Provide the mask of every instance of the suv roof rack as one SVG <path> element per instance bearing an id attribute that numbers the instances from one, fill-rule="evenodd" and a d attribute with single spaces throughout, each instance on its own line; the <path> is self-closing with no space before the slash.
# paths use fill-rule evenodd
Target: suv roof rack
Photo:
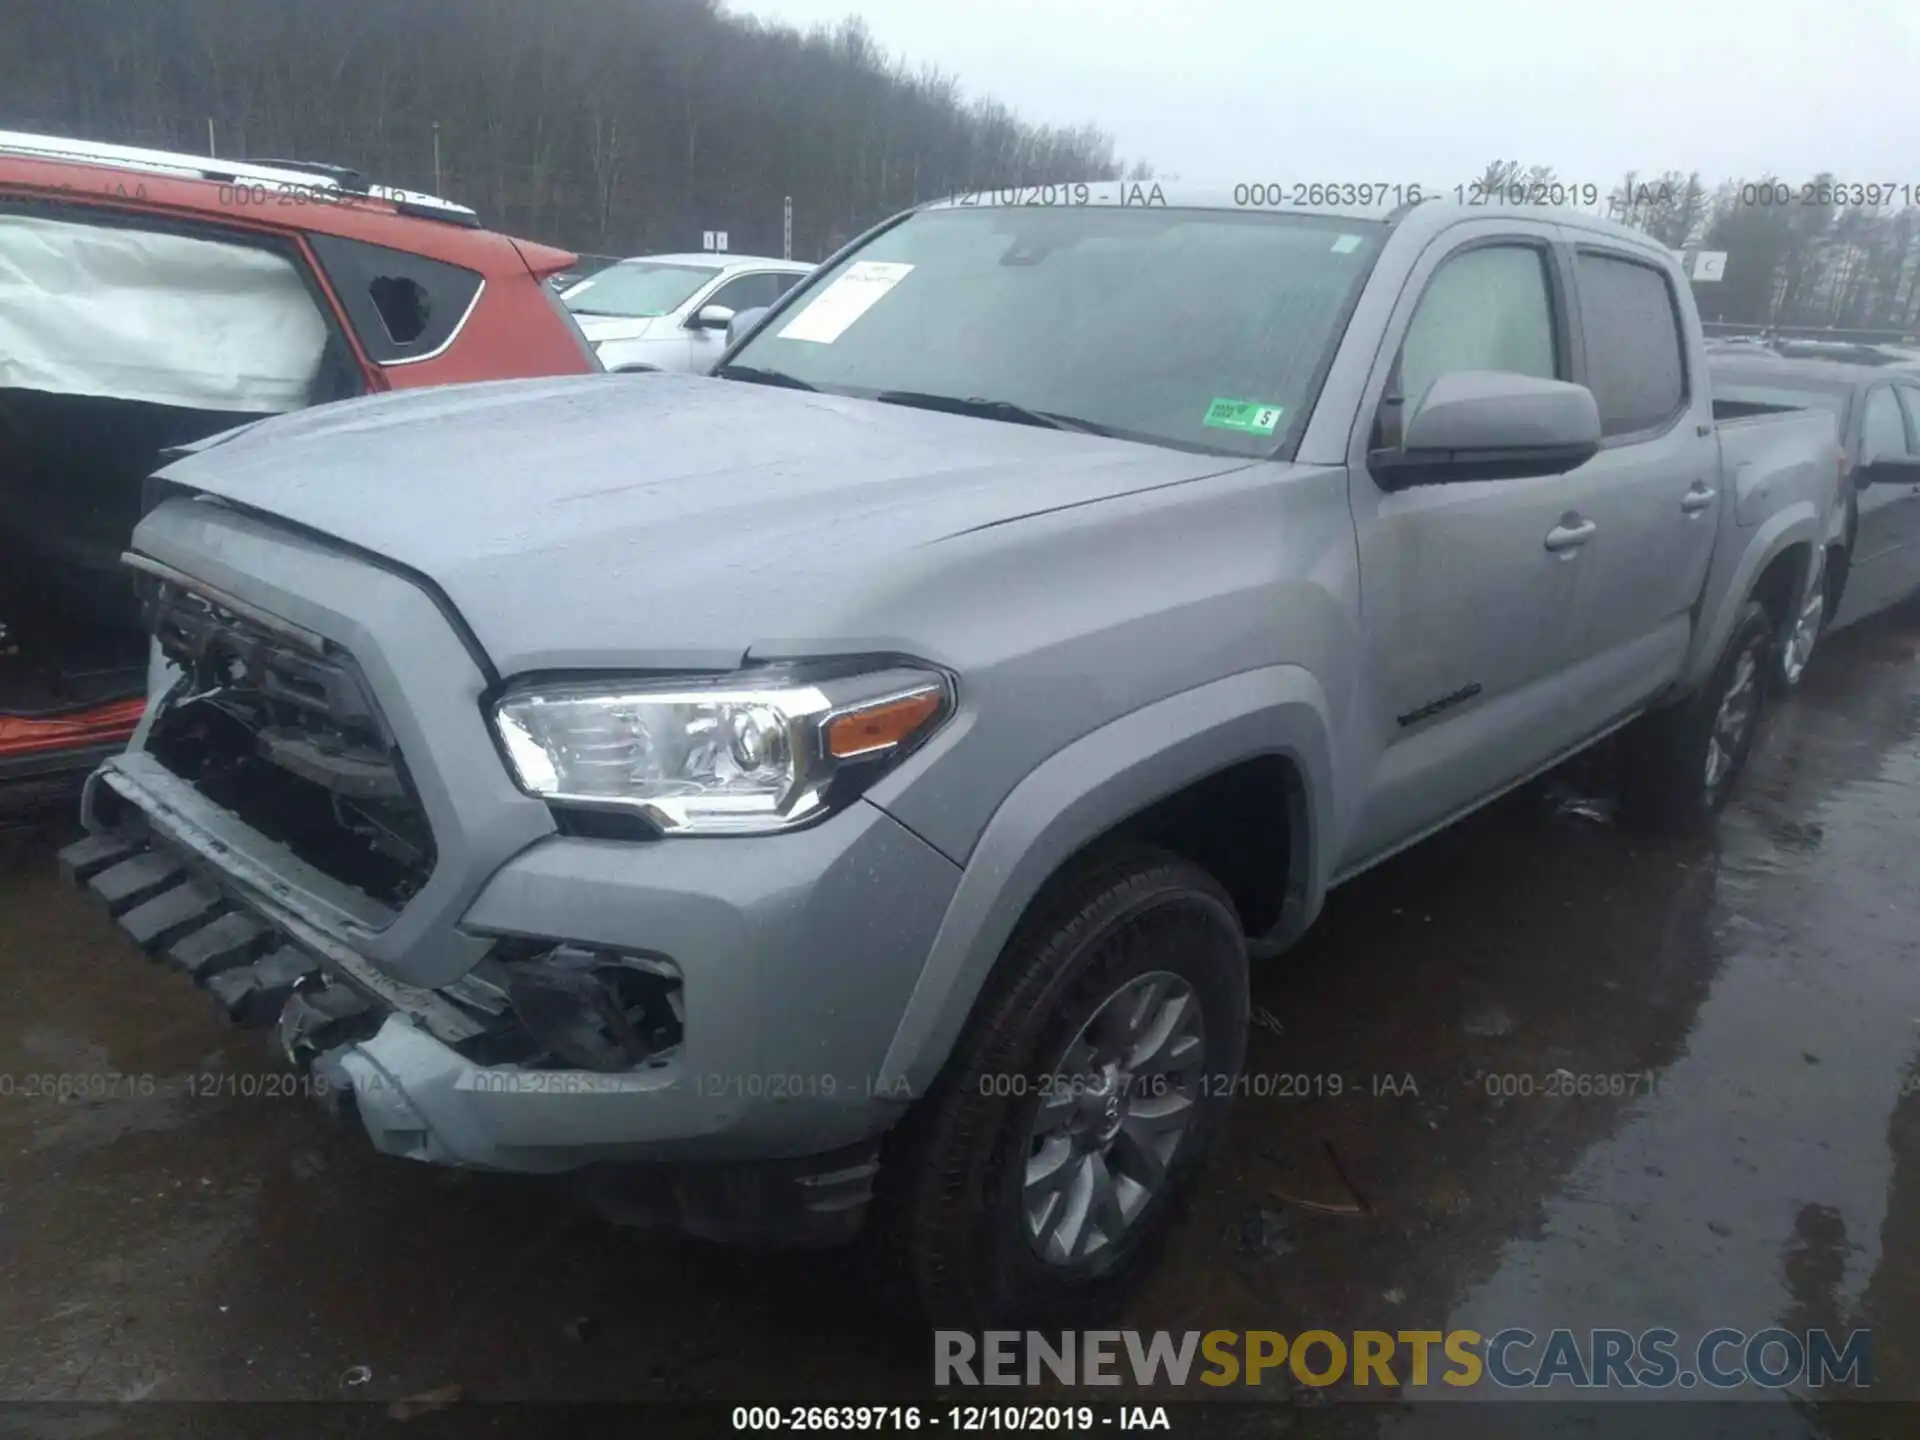
<path id="1" fill-rule="evenodd" d="M 303 190 L 334 189 L 344 197 L 363 195 L 385 201 L 402 213 L 478 229 L 478 215 L 470 208 L 432 195 L 369 184 L 356 172 L 346 167 L 294 161 L 240 161 L 68 138 L 0 130 L 0 154 L 63 162 L 90 164 L 228 183 L 299 185 Z"/>
<path id="2" fill-rule="evenodd" d="M 333 179 L 343 188 L 352 191 L 365 191 L 370 187 L 361 172 L 352 168 L 316 162 L 263 158 L 251 163 L 266 167 L 317 175 Z"/>

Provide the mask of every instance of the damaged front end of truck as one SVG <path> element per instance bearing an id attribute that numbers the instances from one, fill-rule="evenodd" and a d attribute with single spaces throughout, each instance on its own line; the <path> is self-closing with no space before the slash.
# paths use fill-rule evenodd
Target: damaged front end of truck
<path id="1" fill-rule="evenodd" d="M 357 1107 L 380 1149 L 427 1159 L 463 1158 L 437 1153 L 434 1127 L 408 1110 L 409 1076 L 387 1070 L 382 1055 L 408 1056 L 404 1033 L 380 1043 L 391 1022 L 431 1037 L 466 1062 L 523 1073 L 565 1069 L 633 1079 L 669 1068 L 684 1025 L 677 969 L 664 959 L 504 935 L 455 983 L 433 989 L 400 982 L 340 941 L 341 925 L 381 928 L 426 885 L 437 861 L 433 831 L 394 738 L 354 659 L 319 637 L 228 597 L 217 598 L 146 558 L 132 555 L 151 632 L 178 676 L 147 717 L 142 746 L 95 774 L 86 807 L 99 828 L 60 856 L 63 872 L 93 895 L 142 949 L 190 974 L 238 1024 L 273 1028 L 283 1055 L 341 1108 Z"/>

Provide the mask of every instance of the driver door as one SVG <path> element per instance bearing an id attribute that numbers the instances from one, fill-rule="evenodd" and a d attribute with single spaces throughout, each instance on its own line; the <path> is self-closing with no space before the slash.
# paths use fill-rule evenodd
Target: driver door
<path id="1" fill-rule="evenodd" d="M 1900 492 L 1900 507 L 1896 530 L 1898 538 L 1897 598 L 1903 598 L 1920 588 L 1920 463 L 1910 471 L 1908 482 L 1889 487 Z M 1893 387 L 1905 413 L 1908 460 L 1920 462 L 1920 382 L 1898 378 Z"/>
<path id="2" fill-rule="evenodd" d="M 1895 478 L 1857 487 L 1855 493 L 1856 521 L 1846 589 L 1834 624 L 1844 625 L 1894 604 L 1920 582 L 1920 489 L 1912 481 Z M 1875 462 L 1920 456 L 1915 430 L 1906 411 L 1920 395 L 1900 396 L 1893 381 L 1884 381 L 1868 390 L 1861 403 L 1855 476 Z"/>
<path id="3" fill-rule="evenodd" d="M 706 374 L 727 347 L 726 327 L 702 328 L 696 323 L 700 312 L 710 306 L 719 306 L 738 314 L 747 310 L 769 306 L 799 277 L 767 271 L 742 274 L 728 280 L 690 309 L 687 323 L 690 340 L 691 369 L 697 373 Z"/>
<path id="4" fill-rule="evenodd" d="M 1566 262 L 1555 226 L 1523 221 L 1476 221 L 1452 228 L 1419 261 L 1395 311 L 1360 419 L 1352 454 L 1350 493 L 1359 541 L 1359 569 L 1378 751 L 1341 869 L 1349 873 L 1410 842 L 1553 759 L 1576 738 L 1555 696 L 1556 680 L 1570 653 L 1585 560 L 1578 484 L 1566 474 L 1456 481 L 1389 490 L 1373 477 L 1367 455 L 1395 447 L 1433 380 L 1456 370 L 1494 370 L 1567 381 L 1572 375 Z"/>

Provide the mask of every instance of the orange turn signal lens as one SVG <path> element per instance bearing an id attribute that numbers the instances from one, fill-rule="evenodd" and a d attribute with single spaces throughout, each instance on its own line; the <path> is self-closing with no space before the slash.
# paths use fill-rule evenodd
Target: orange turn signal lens
<path id="1" fill-rule="evenodd" d="M 825 752 L 833 758 L 846 759 L 892 748 L 902 743 L 938 714 L 944 704 L 941 689 L 930 687 L 911 694 L 880 702 L 833 718 L 824 727 Z"/>

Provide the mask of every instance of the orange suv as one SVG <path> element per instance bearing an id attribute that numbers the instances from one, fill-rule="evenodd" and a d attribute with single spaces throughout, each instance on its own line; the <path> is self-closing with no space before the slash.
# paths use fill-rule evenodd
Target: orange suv
<path id="1" fill-rule="evenodd" d="M 243 162 L 0 131 L 0 812 L 60 793 L 129 738 L 143 709 L 148 652 L 133 588 L 118 559 L 141 512 L 144 481 L 170 450 L 269 415 L 354 396 L 443 383 L 588 372 L 602 367 L 546 281 L 576 264 L 575 254 L 486 231 L 470 209 L 430 196 L 370 184 L 349 169 L 284 161 Z"/>

